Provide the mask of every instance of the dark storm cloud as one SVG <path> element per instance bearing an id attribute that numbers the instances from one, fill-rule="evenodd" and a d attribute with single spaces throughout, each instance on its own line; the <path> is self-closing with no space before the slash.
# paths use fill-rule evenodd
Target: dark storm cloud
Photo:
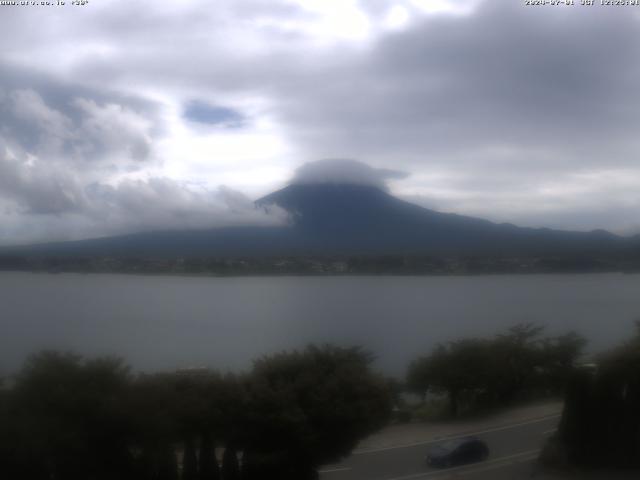
<path id="1" fill-rule="evenodd" d="M 136 21 L 125 9 L 103 10 L 100 24 L 88 24 L 97 38 L 119 45 L 107 63 L 95 56 L 79 57 L 73 68 L 93 79 L 108 70 L 115 79 L 143 81 L 159 87 L 205 89 L 262 94 L 275 103 L 274 114 L 288 126 L 288 133 L 313 157 L 344 155 L 356 158 L 373 158 L 375 163 L 398 163 L 400 168 L 407 158 L 418 167 L 477 164 L 483 171 L 488 166 L 539 169 L 599 165 L 605 151 L 613 162 L 626 162 L 637 146 L 627 127 L 637 116 L 628 101 L 636 96 L 638 77 L 638 19 L 619 9 L 532 9 L 515 2 L 500 0 L 481 3 L 471 15 L 417 17 L 407 30 L 379 34 L 368 48 L 338 47 L 310 52 L 306 43 L 279 42 L 288 32 L 260 21 L 297 22 L 309 16 L 304 10 L 289 3 L 223 2 L 215 9 L 202 9 L 199 2 L 179 12 L 154 10 Z M 388 1 L 360 2 L 374 17 L 381 17 L 393 5 Z M 255 34 L 265 42 L 263 50 L 245 52 L 243 41 Z"/>
<path id="2" fill-rule="evenodd" d="M 634 163 L 637 143 L 630 125 L 638 124 L 640 112 L 630 107 L 630 99 L 638 100 L 640 33 L 637 17 L 610 11 L 581 9 L 564 12 L 536 11 L 524 8 L 518 2 L 485 2 L 473 15 L 457 17 L 434 16 L 417 23 L 409 30 L 381 38 L 368 57 L 355 62 L 345 59 L 325 68 L 319 68 L 302 83 L 295 101 L 283 101 L 282 108 L 294 134 L 313 149 L 326 150 L 327 146 L 353 155 L 391 158 L 399 153 L 408 153 L 419 164 L 448 166 L 455 162 L 480 171 L 489 165 L 508 169 L 500 151 L 514 149 L 508 160 L 518 171 L 521 155 L 533 157 L 525 168 L 550 170 L 601 165 L 605 153 L 607 166 Z M 295 129 L 298 124 L 307 125 L 305 129 Z"/>
<path id="3" fill-rule="evenodd" d="M 110 64 L 116 76 L 180 88 L 259 93 L 274 101 L 274 113 L 288 128 L 287 133 L 310 156 L 343 156 L 372 159 L 373 163 L 411 169 L 470 168 L 482 180 L 495 170 L 544 174 L 603 166 L 627 165 L 633 161 L 638 146 L 629 126 L 639 119 L 629 103 L 637 94 L 640 42 L 637 18 L 615 9 L 526 9 L 519 3 L 499 0 L 481 3 L 472 14 L 455 16 L 436 15 L 417 20 L 406 30 L 380 35 L 368 49 L 342 47 L 308 54 L 303 43 L 280 43 L 278 29 L 269 30 L 269 47 L 259 54 L 237 55 L 242 42 L 231 48 L 214 32 L 209 37 L 208 49 L 196 48 L 201 23 L 219 23 L 221 13 L 208 12 L 195 21 L 191 10 L 175 21 L 165 17 L 149 29 L 161 33 L 145 42 L 140 29 L 126 28 L 127 23 L 114 14 L 110 28 L 122 30 L 123 40 L 139 45 L 131 51 L 122 50 Z M 253 13 L 248 7 L 238 19 L 239 29 L 251 27 L 252 33 L 265 31 L 255 20 L 279 14 L 274 12 Z M 86 75 L 102 71 L 96 59 L 77 63 L 77 71 Z M 390 2 L 377 2 L 367 9 L 378 17 L 388 10 Z M 183 35 L 184 43 L 176 43 L 168 32 L 180 31 L 191 20 L 189 32 Z M 284 19 L 300 19 L 303 13 L 293 8 Z M 225 13 L 236 16 L 241 5 Z M 207 61 L 215 51 L 216 63 Z"/>

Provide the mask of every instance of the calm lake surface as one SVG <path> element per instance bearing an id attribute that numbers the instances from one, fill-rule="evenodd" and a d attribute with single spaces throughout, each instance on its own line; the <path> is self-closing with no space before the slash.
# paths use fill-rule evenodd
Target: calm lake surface
<path id="1" fill-rule="evenodd" d="M 434 344 L 464 336 L 494 334 L 518 322 L 531 321 L 546 325 L 551 335 L 574 329 L 589 338 L 591 351 L 597 351 L 621 341 L 633 333 L 633 320 L 640 317 L 640 275 L 609 274 L 557 275 L 521 275 L 450 277 L 243 277 L 229 278 L 156 276 L 6 273 L 0 273 L 0 374 L 15 371 L 29 353 L 45 348 L 68 349 L 87 355 L 112 354 L 125 358 L 134 368 L 145 371 L 207 365 L 224 370 L 248 369 L 253 358 L 276 351 L 301 347 L 311 342 L 362 345 L 377 355 L 376 367 L 389 374 L 402 375 L 411 359 L 429 351 Z"/>

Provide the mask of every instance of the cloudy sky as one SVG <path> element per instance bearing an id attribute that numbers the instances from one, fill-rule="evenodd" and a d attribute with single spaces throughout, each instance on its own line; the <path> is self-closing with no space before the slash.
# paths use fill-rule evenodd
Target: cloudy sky
<path id="1" fill-rule="evenodd" d="M 56 239 L 79 238 L 158 228 L 188 228 L 250 223 L 267 224 L 283 221 L 280 212 L 257 213 L 250 201 L 286 184 L 297 167 L 321 159 L 350 159 L 366 163 L 376 170 L 360 169 L 373 184 L 385 182 L 392 193 L 428 207 L 526 225 L 588 230 L 601 227 L 624 233 L 640 232 L 640 7 L 526 6 L 519 0 L 191 0 L 162 1 L 90 0 L 85 6 L 0 6 L 0 240 L 2 244 Z M 347 162 L 346 175 L 355 175 L 352 162 Z M 298 171 L 304 177 L 314 166 Z"/>

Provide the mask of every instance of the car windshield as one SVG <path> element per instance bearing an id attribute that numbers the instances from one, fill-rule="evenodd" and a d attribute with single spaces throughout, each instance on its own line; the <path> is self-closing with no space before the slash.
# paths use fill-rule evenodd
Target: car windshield
<path id="1" fill-rule="evenodd" d="M 460 439 L 455 439 L 446 441 L 439 445 L 439 447 L 443 449 L 443 450 L 452 451 L 464 444 L 469 443 L 474 441 L 474 439 L 468 438 L 462 438 Z"/>

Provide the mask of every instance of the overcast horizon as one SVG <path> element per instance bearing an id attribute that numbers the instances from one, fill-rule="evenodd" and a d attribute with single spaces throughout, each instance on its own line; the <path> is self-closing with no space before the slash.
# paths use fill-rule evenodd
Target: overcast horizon
<path id="1" fill-rule="evenodd" d="M 165 2 L 112 0 L 92 0 L 83 6 L 0 6 L 0 26 L 5 35 L 0 51 L 0 245 L 86 238 L 156 229 L 197 228 L 245 224 L 271 225 L 284 222 L 282 212 L 256 212 L 251 201 L 304 177 L 320 159 L 348 159 L 371 166 L 332 168 L 330 177 L 375 184 L 406 200 L 433 209 L 526 226 L 582 230 L 604 229 L 623 234 L 640 233 L 640 144 L 634 128 L 640 123 L 640 37 L 640 7 L 572 6 L 525 7 L 525 1 L 490 0 L 246 0 Z"/>

